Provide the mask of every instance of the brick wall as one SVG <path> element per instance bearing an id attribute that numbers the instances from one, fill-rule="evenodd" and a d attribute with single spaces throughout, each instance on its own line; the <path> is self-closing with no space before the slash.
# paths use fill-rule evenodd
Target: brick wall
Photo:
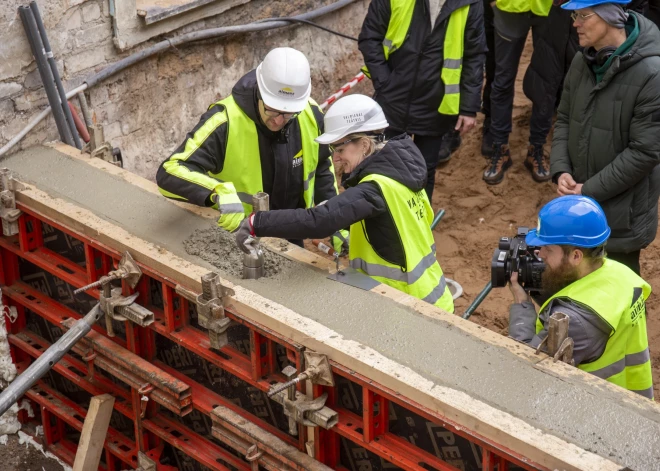
<path id="1" fill-rule="evenodd" d="M 355 43 L 307 26 L 227 37 L 186 45 L 146 60 L 116 75 L 87 91 L 86 95 L 97 122 L 104 125 L 106 138 L 113 146 L 121 148 L 126 168 L 152 180 L 158 165 L 183 139 L 209 105 L 229 93 L 236 80 L 255 66 L 271 48 L 286 45 L 303 51 L 310 61 L 313 81 L 313 97 L 321 101 L 356 74 L 363 61 Z M 85 78 L 120 59 L 155 43 L 158 39 L 121 53 L 113 46 L 112 27 L 107 0 L 49 0 L 39 2 L 43 19 L 65 88 L 69 90 L 81 84 Z M 7 7 L 0 8 L 0 147 L 17 134 L 31 119 L 49 104 L 27 41 L 17 9 L 24 0 L 3 0 Z M 169 36 L 212 27 L 242 24 L 262 18 L 293 15 L 317 8 L 332 1 L 302 0 L 254 0 L 220 15 L 190 24 Z M 369 1 L 363 0 L 317 21 L 323 25 L 357 37 Z M 52 114 L 25 137 L 16 149 L 59 138 Z M 361 85 L 356 89 L 368 94 L 370 85 Z"/>

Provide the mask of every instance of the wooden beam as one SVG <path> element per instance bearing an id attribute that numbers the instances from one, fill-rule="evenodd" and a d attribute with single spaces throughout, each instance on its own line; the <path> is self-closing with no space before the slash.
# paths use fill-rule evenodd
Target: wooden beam
<path id="1" fill-rule="evenodd" d="M 113 409 L 115 398 L 108 394 L 104 394 L 91 398 L 90 405 L 84 423 L 73 467 L 73 471 L 86 471 L 98 469 L 100 458 L 104 448 L 104 443 Z"/>

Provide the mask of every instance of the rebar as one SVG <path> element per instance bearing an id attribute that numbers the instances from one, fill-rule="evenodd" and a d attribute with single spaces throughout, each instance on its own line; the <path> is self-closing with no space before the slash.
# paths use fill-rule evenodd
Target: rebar
<path id="1" fill-rule="evenodd" d="M 281 384 L 274 389 L 270 390 L 267 394 L 268 397 L 271 397 L 283 391 L 292 386 L 294 386 L 298 384 L 304 378 L 302 374 L 301 375 L 291 380 Z"/>
<path id="2" fill-rule="evenodd" d="M 73 294 L 75 295 L 88 290 L 94 288 L 98 287 L 106 283 L 108 283 L 114 280 L 118 279 L 118 277 L 113 275 L 114 276 L 105 276 L 94 282 L 90 284 L 74 290 Z"/>

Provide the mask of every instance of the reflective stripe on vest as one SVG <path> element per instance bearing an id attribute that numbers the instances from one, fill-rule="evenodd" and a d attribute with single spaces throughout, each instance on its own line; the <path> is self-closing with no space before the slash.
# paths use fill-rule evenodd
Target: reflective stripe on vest
<path id="1" fill-rule="evenodd" d="M 645 301 L 651 293 L 651 286 L 625 266 L 612 260 L 605 259 L 602 267 L 573 283 L 557 293 L 544 303 L 539 312 L 543 312 L 553 299 L 565 299 L 584 306 L 588 308 L 602 319 L 613 329 L 602 356 L 591 363 L 582 363 L 577 367 L 625 388 L 653 399 L 653 384 L 647 333 Z M 536 330 L 538 334 L 544 327 L 538 317 Z"/>
<path id="2" fill-rule="evenodd" d="M 531 11 L 534 15 L 545 17 L 548 15 L 552 6 L 552 0 L 496 0 L 496 5 L 499 10 L 511 13 L 523 13 Z"/>
<path id="3" fill-rule="evenodd" d="M 384 38 L 382 42 L 385 60 L 389 59 L 390 54 L 400 48 L 405 41 L 412 19 L 416 1 L 414 0 L 390 0 L 390 6 L 391 12 L 389 24 Z M 371 77 L 367 67 L 364 65 L 361 69 L 370 79 Z"/>
<path id="4" fill-rule="evenodd" d="M 246 216 L 252 212 L 252 196 L 263 190 L 260 154 L 256 125 L 235 102 L 231 95 L 211 106 L 222 105 L 226 109 L 228 124 L 228 132 L 223 170 L 219 174 L 208 173 L 212 177 L 223 182 L 232 182 L 242 203 Z M 314 200 L 314 190 L 315 174 L 318 163 L 319 144 L 313 140 L 319 136 L 319 129 L 311 106 L 317 106 L 312 99 L 297 117 L 302 145 L 301 151 L 291 158 L 302 158 L 303 170 L 303 197 L 307 208 L 312 207 Z"/>
<path id="5" fill-rule="evenodd" d="M 464 39 L 466 26 L 470 5 L 466 5 L 452 12 L 450 17 L 445 36 L 444 49 L 444 59 L 441 74 L 441 78 L 444 84 L 444 95 L 438 110 L 440 114 L 451 115 L 458 115 L 460 104 L 460 86 L 464 48 Z"/>
<path id="6" fill-rule="evenodd" d="M 453 300 L 440 266 L 437 261 L 433 236 L 430 227 L 433 217 L 432 209 L 424 190 L 414 192 L 402 184 L 390 178 L 381 175 L 371 174 L 359 182 L 373 182 L 379 186 L 403 246 L 406 263 L 405 268 L 389 262 L 380 256 L 368 241 L 364 220 L 351 225 L 349 253 L 350 266 L 372 277 L 380 282 L 437 306 L 451 314 L 454 310 Z"/>

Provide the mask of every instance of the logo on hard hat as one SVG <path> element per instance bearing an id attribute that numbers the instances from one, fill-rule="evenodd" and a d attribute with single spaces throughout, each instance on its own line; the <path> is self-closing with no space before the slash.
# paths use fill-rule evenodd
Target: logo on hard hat
<path id="1" fill-rule="evenodd" d="M 288 87 L 284 87 L 277 92 L 279 93 L 288 96 L 295 96 L 295 95 L 294 91 L 290 88 Z"/>
<path id="2" fill-rule="evenodd" d="M 364 120 L 364 113 L 360 112 L 359 113 L 355 113 L 343 116 L 346 122 L 347 123 L 354 123 L 363 122 Z"/>
<path id="3" fill-rule="evenodd" d="M 541 229 L 541 220 L 542 219 L 538 218 L 537 227 L 537 233 L 540 233 Z"/>

